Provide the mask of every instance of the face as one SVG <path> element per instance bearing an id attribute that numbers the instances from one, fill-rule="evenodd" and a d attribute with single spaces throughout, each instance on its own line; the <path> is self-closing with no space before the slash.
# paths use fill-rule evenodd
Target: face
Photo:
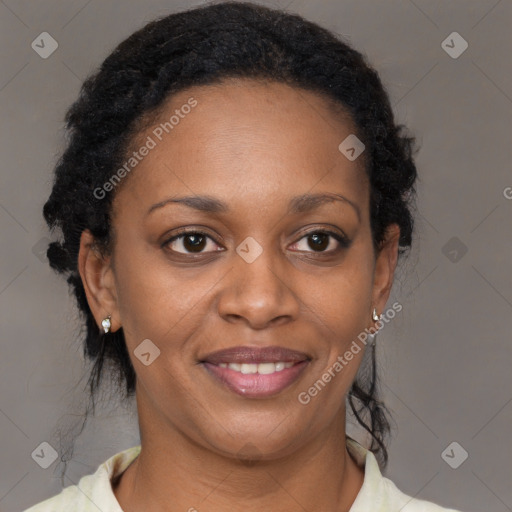
<path id="1" fill-rule="evenodd" d="M 270 459 L 294 451 L 329 428 L 344 428 L 345 396 L 357 372 L 365 347 L 306 404 L 299 400 L 346 351 L 361 332 L 375 324 L 370 316 L 374 306 L 380 314 L 388 297 L 396 260 L 396 235 L 377 255 L 373 250 L 369 216 L 369 185 L 363 169 L 363 156 L 351 162 L 338 149 L 340 142 L 356 131 L 349 118 L 340 114 L 320 95 L 281 84 L 232 79 L 219 85 L 192 88 L 171 97 L 161 118 L 141 135 L 134 147 L 153 146 L 115 191 L 112 222 L 116 237 L 112 257 L 101 261 L 87 254 L 85 234 L 82 241 L 80 265 L 88 299 L 98 323 L 110 312 L 114 331 L 122 326 L 137 379 L 137 400 L 141 425 L 159 425 L 158 431 L 173 430 L 218 453 L 236 456 L 249 439 L 262 456 Z M 157 129 L 175 113 L 171 130 Z M 307 195 L 326 196 L 323 200 L 307 200 Z"/>

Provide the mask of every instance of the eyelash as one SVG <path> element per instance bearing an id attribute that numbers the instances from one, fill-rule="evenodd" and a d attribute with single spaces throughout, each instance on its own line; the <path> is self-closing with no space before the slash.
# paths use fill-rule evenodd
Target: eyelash
<path id="1" fill-rule="evenodd" d="M 305 238 L 314 234 L 324 234 L 333 237 L 340 245 L 340 247 L 336 249 L 328 251 L 321 251 L 315 253 L 317 254 L 333 254 L 338 252 L 343 249 L 347 249 L 351 245 L 351 241 L 347 238 L 339 233 L 326 229 L 316 229 L 303 234 L 301 238 L 294 243 L 295 244 Z M 198 235 L 209 238 L 218 245 L 217 241 L 212 238 L 211 235 L 203 231 L 196 229 L 185 229 L 178 232 L 177 234 L 163 242 L 162 247 L 165 248 L 173 242 L 190 234 Z M 203 252 L 195 253 L 182 253 L 170 250 L 177 253 L 177 254 L 198 256 L 202 254 L 208 254 Z M 310 251 L 314 254 L 316 251 Z M 215 252 L 222 252 L 220 251 L 212 251 Z"/>

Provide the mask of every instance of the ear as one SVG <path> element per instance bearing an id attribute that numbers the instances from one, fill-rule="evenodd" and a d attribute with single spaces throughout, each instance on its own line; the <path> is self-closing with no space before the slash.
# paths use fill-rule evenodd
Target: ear
<path id="1" fill-rule="evenodd" d="M 394 274 L 398 258 L 398 251 L 400 231 L 398 224 L 392 224 L 387 227 L 384 241 L 382 241 L 375 265 L 372 298 L 372 312 L 375 306 L 378 315 L 382 314 L 384 308 L 389 297 L 393 282 Z"/>
<path id="2" fill-rule="evenodd" d="M 81 278 L 89 306 L 101 332 L 104 330 L 101 324 L 102 320 L 109 315 L 111 316 L 111 332 L 115 332 L 120 326 L 119 313 L 117 301 L 117 295 L 114 276 L 110 257 L 103 257 L 95 245 L 92 233 L 87 229 L 81 233 L 79 254 L 78 259 L 78 267 Z"/>

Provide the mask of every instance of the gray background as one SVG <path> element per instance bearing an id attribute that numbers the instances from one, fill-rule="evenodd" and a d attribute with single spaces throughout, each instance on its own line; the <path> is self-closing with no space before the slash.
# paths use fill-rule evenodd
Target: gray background
<path id="1" fill-rule="evenodd" d="M 512 183 L 512 144 L 511 1 L 357 0 L 280 1 L 263 3 L 288 8 L 346 37 L 378 70 L 390 94 L 398 120 L 410 127 L 422 148 L 416 160 L 420 174 L 417 227 L 414 251 L 398 272 L 390 303 L 399 300 L 405 308 L 379 335 L 381 381 L 384 397 L 396 420 L 387 474 L 403 492 L 469 512 L 512 510 L 512 401 L 510 324 L 512 301 L 511 243 Z M 200 3 L 156 0 L 142 2 L 85 0 L 35 2 L 6 0 L 0 2 L 1 72 L 0 80 L 1 146 L 0 227 L 1 231 L 0 290 L 1 355 L 0 360 L 0 511 L 19 511 L 61 491 L 56 462 L 44 470 L 30 456 L 44 440 L 59 450 L 56 425 L 76 421 L 83 412 L 85 379 L 76 311 L 64 280 L 52 272 L 41 252 L 49 237 L 40 210 L 50 191 L 53 165 L 64 146 L 62 121 L 66 109 L 75 99 L 83 79 L 94 70 L 119 42 L 154 17 Z M 65 481 L 69 486 L 116 452 L 139 443 L 135 407 L 113 405 L 102 408 L 80 436 Z M 44 60 L 30 46 L 43 30 L 49 32 L 59 43 L 57 51 Z M 470 45 L 457 59 L 448 55 L 440 43 L 456 30 Z M 468 459 L 455 470 L 440 455 L 454 440 L 468 452 Z M 461 457 L 461 448 L 454 449 L 452 460 Z"/>

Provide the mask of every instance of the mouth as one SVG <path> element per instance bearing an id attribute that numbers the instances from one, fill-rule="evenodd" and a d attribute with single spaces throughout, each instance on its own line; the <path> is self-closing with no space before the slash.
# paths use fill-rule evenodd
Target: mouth
<path id="1" fill-rule="evenodd" d="M 311 361 L 311 357 L 304 353 L 280 347 L 256 347 L 240 346 L 215 352 L 204 357 L 200 362 L 214 380 L 233 392 L 239 395 L 249 398 L 266 398 L 278 394 L 297 380 Z"/>

